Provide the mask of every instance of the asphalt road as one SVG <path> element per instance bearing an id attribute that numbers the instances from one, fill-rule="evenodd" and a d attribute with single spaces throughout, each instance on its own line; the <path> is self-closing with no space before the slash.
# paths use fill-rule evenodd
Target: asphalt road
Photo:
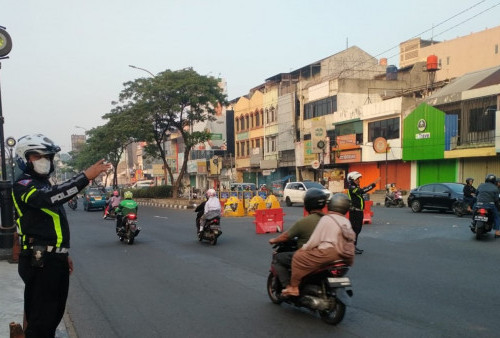
<path id="1" fill-rule="evenodd" d="M 358 245 L 366 251 L 363 255 L 358 255 L 349 275 L 353 283 L 354 295 L 343 322 L 336 326 L 327 325 L 311 312 L 285 304 L 275 305 L 269 301 L 265 288 L 272 251 L 267 241 L 276 234 L 256 234 L 252 217 L 222 219 L 223 233 L 215 247 L 195 239 L 194 211 L 140 207 L 139 220 L 143 230 L 133 245 L 122 244 L 114 234 L 114 221 L 101 219 L 102 212 L 84 212 L 80 206 L 76 211 L 68 210 L 72 231 L 72 255 L 76 269 L 72 276 L 67 309 L 78 337 L 331 337 L 497 337 L 500 329 L 498 279 L 500 275 L 500 239 L 495 240 L 491 234 L 479 243 L 467 227 L 471 219 L 433 212 L 412 213 L 409 209 L 374 207 L 373 225 L 365 225 Z M 302 214 L 302 206 L 285 207 L 285 230 Z"/>

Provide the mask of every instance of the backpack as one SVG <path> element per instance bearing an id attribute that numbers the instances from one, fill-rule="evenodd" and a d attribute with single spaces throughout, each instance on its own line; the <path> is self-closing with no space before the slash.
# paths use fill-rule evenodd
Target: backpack
<path id="1" fill-rule="evenodd" d="M 353 230 L 345 227 L 341 226 L 334 217 L 330 215 L 325 215 L 330 217 L 340 229 L 341 230 L 338 235 L 336 247 L 340 256 L 348 261 L 352 266 L 353 259 L 355 255 L 355 240 L 356 236 Z"/>

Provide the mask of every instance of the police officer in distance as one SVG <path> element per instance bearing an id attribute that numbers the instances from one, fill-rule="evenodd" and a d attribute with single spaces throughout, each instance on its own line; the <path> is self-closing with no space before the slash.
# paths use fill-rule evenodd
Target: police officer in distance
<path id="1" fill-rule="evenodd" d="M 52 186 L 49 180 L 50 175 L 54 170 L 54 156 L 61 149 L 43 134 L 34 134 L 21 137 L 18 141 L 15 152 L 16 162 L 22 173 L 16 180 L 13 187 L 13 196 L 18 228 L 21 239 L 21 249 L 18 268 L 20 276 L 25 284 L 24 300 L 25 322 L 25 337 L 54 337 L 56 329 L 63 316 L 69 287 L 69 275 L 74 267 L 68 253 L 70 245 L 69 240 L 70 235 L 68 223 L 63 205 L 89 184 L 89 181 L 110 168 L 102 159 L 84 171 L 64 183 Z"/>

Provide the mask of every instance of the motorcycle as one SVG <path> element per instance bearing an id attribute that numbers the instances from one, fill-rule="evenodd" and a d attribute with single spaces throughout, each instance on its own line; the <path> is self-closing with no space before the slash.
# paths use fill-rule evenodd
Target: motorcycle
<path id="1" fill-rule="evenodd" d="M 77 196 L 75 196 L 69 200 L 68 203 L 69 208 L 73 209 L 71 210 L 76 210 L 77 208 Z"/>
<path id="2" fill-rule="evenodd" d="M 477 240 L 481 239 L 482 235 L 492 230 L 494 223 L 494 216 L 492 211 L 483 207 L 482 203 L 478 202 L 475 206 L 473 210 L 472 222 L 470 227 L 472 232 L 474 233 Z"/>
<path id="3" fill-rule="evenodd" d="M 402 195 L 400 190 L 397 190 L 391 193 L 388 189 L 386 192 L 385 201 L 384 203 L 386 208 L 387 207 L 394 206 L 403 207 L 406 205 L 405 204 L 403 200 Z"/>
<path id="4" fill-rule="evenodd" d="M 135 237 L 137 237 L 139 233 L 142 229 L 137 224 L 137 215 L 133 213 L 130 213 L 125 216 L 124 215 L 124 220 L 125 226 L 117 231 L 117 236 L 119 237 L 120 241 L 122 241 L 126 240 L 126 242 L 130 245 L 134 243 Z"/>
<path id="5" fill-rule="evenodd" d="M 195 208 L 195 212 L 197 212 L 196 223 L 195 221 L 196 226 L 198 239 L 201 243 L 202 240 L 208 240 L 211 245 L 216 245 L 218 238 L 222 233 L 220 225 L 220 214 L 214 217 L 206 218 L 204 227 L 200 232 L 199 230 L 200 224 L 200 220 L 204 213 L 205 201 Z"/>
<path id="6" fill-rule="evenodd" d="M 455 201 L 452 206 L 452 209 L 454 213 L 457 217 L 461 217 L 463 216 L 471 213 L 472 212 L 468 211 L 468 205 L 464 200 L 458 199 L 460 200 Z"/>
<path id="7" fill-rule="evenodd" d="M 342 260 L 337 260 L 326 266 L 319 269 L 303 278 L 299 286 L 300 292 L 300 296 L 295 296 L 285 297 L 281 295 L 282 290 L 287 286 L 282 286 L 272 264 L 267 280 L 267 290 L 270 300 L 275 304 L 280 304 L 284 302 L 300 307 L 304 307 L 314 312 L 318 312 L 321 319 L 328 324 L 335 325 L 341 322 L 345 315 L 346 306 L 350 304 L 350 299 L 353 295 L 350 279 L 345 277 L 350 267 Z M 275 255 L 280 252 L 293 251 L 297 248 L 289 242 L 274 244 L 273 261 Z"/>
<path id="8" fill-rule="evenodd" d="M 104 213 L 103 218 L 106 219 L 116 219 L 117 215 L 116 214 L 116 207 L 110 207 L 107 205 L 104 210 L 103 213 Z M 109 208 L 109 211 L 108 209 Z"/>

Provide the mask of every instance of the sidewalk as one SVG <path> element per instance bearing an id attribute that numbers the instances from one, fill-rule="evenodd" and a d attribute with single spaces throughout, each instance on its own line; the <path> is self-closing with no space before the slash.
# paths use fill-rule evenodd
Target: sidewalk
<path id="1" fill-rule="evenodd" d="M 22 325 L 23 321 L 23 302 L 24 284 L 18 274 L 18 263 L 10 263 L 6 260 L 0 260 L 0 338 L 10 338 L 9 324 L 13 321 Z M 56 338 L 69 338 L 69 336 L 63 318 L 56 332 Z"/>

